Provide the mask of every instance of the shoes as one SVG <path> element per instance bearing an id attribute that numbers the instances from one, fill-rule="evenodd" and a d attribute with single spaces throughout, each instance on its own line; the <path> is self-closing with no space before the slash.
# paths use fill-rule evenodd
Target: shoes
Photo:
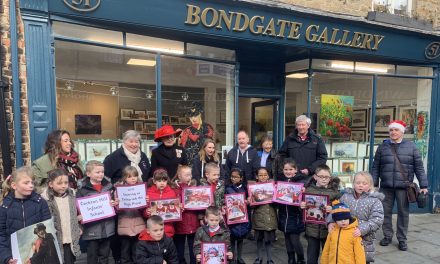
<path id="1" fill-rule="evenodd" d="M 273 260 L 269 260 L 268 259 L 267 264 L 274 264 Z"/>
<path id="2" fill-rule="evenodd" d="M 238 264 L 246 264 L 244 260 L 242 258 L 238 258 L 236 262 Z"/>
<path id="3" fill-rule="evenodd" d="M 262 264 L 263 260 L 258 258 L 256 260 L 255 258 L 254 264 Z"/>
<path id="4" fill-rule="evenodd" d="M 392 241 L 392 239 L 390 238 L 386 238 L 386 237 L 384 238 L 378 243 L 382 246 L 388 246 Z"/>
<path id="5" fill-rule="evenodd" d="M 404 241 L 399 241 L 398 248 L 399 250 L 403 251 L 407 251 L 408 249 L 407 243 Z"/>

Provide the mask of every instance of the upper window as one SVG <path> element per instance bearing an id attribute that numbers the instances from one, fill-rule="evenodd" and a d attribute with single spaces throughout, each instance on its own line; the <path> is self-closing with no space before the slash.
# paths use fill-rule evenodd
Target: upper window
<path id="1" fill-rule="evenodd" d="M 376 11 L 394 14 L 406 16 L 411 16 L 412 14 L 412 0 L 373 0 L 373 10 Z"/>

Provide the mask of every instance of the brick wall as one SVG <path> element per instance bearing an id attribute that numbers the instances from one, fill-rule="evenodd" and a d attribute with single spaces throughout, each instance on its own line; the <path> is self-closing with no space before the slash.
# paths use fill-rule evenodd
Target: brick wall
<path id="1" fill-rule="evenodd" d="M 440 29 L 440 0 L 419 0 L 417 1 L 416 1 L 414 9 L 416 17 L 420 19 L 432 22 L 434 26 L 434 28 L 439 29 Z"/>

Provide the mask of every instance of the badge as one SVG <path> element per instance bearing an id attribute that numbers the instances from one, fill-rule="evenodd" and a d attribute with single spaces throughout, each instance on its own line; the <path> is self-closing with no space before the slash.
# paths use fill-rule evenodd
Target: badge
<path id="1" fill-rule="evenodd" d="M 181 158 L 182 156 L 182 150 L 178 149 L 176 149 L 176 154 L 177 158 Z"/>

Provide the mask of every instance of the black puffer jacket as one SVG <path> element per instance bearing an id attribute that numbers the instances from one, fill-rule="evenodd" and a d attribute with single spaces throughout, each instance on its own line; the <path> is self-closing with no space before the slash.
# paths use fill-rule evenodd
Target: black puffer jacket
<path id="1" fill-rule="evenodd" d="M 428 182 L 423 165 L 422 159 L 416 146 L 413 142 L 404 140 L 401 143 L 395 144 L 389 140 L 385 140 L 378 148 L 375 155 L 372 171 L 372 175 L 374 180 L 374 186 L 376 187 L 380 185 L 381 188 L 388 188 L 405 189 L 408 184 L 404 182 L 402 174 L 393 153 L 392 147 L 396 147 L 396 152 L 404 171 L 408 174 L 409 182 L 413 182 L 415 173 L 421 188 L 428 188 Z"/>
<path id="2" fill-rule="evenodd" d="M 238 145 L 229 151 L 227 157 L 225 167 L 225 173 L 226 177 L 230 177 L 230 172 L 232 168 L 239 168 L 242 170 L 244 177 L 246 181 L 251 180 L 255 180 L 256 171 L 260 166 L 260 159 L 258 156 L 257 150 L 253 148 L 250 144 L 244 153 L 240 152 Z"/>
<path id="3" fill-rule="evenodd" d="M 149 234 L 146 230 L 145 230 L 140 233 L 139 237 L 139 241 L 136 248 L 136 263 L 151 264 L 163 264 L 164 260 L 168 264 L 178 264 L 177 250 L 172 239 L 164 235 L 162 239 L 156 242 Z"/>
<path id="4" fill-rule="evenodd" d="M 130 165 L 132 163 L 128 159 L 124 152 L 123 147 L 121 147 L 110 154 L 105 158 L 104 162 L 104 171 L 105 175 L 111 179 L 112 184 L 114 184 L 120 180 L 122 176 L 122 171 L 125 167 Z M 150 173 L 150 163 L 145 153 L 141 152 L 141 159 L 138 165 L 142 172 L 142 179 L 145 183 L 147 181 Z"/>
<path id="5" fill-rule="evenodd" d="M 205 158 L 202 162 L 200 159 L 200 154 L 198 154 L 193 161 L 192 170 L 193 179 L 194 179 L 199 183 L 202 178 L 205 178 L 204 172 L 204 167 L 205 167 L 207 163 L 215 163 L 219 165 L 220 171 L 220 178 L 221 180 L 225 180 L 224 170 L 222 164 L 220 164 L 221 160 L 217 161 L 217 162 L 211 157 L 205 156 Z"/>
<path id="6" fill-rule="evenodd" d="M 298 138 L 297 130 L 288 136 L 279 150 L 279 154 L 281 158 L 290 158 L 294 160 L 297 164 L 299 170 L 308 169 L 309 175 L 313 174 L 318 166 L 326 164 L 327 159 L 328 155 L 323 140 L 313 132 L 310 128 L 306 140 L 300 141 Z"/>

